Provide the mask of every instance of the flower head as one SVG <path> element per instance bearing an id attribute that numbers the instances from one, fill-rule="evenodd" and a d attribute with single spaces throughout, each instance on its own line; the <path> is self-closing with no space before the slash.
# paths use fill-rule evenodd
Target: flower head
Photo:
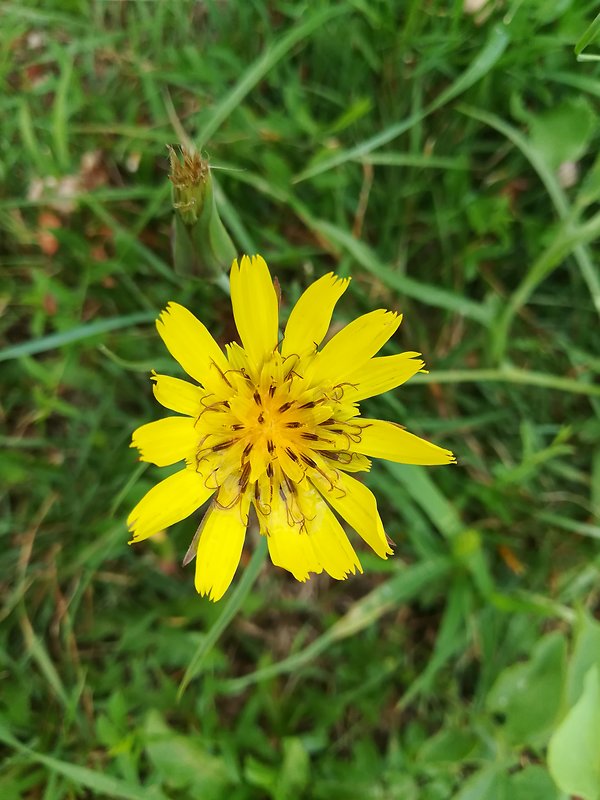
<path id="1" fill-rule="evenodd" d="M 222 351 L 203 324 L 188 309 L 171 302 L 157 320 L 157 329 L 172 356 L 199 385 L 164 375 L 153 374 L 154 393 L 160 404 L 180 414 L 143 425 L 134 432 L 131 445 L 140 449 L 140 459 L 163 467 L 184 460 L 186 466 L 151 489 L 134 508 L 127 521 L 135 543 L 188 516 L 213 496 L 198 533 L 195 585 L 199 593 L 217 601 L 229 586 L 239 563 L 251 506 L 255 509 L 261 533 L 266 536 L 272 563 L 290 571 L 300 582 L 323 570 L 338 580 L 363 568 L 334 511 L 338 513 L 382 559 L 391 553 L 373 494 L 349 473 L 370 470 L 370 456 L 408 464 L 445 464 L 455 461 L 452 453 L 413 435 L 394 423 L 360 417 L 358 401 L 399 386 L 424 367 L 418 353 L 410 352 L 374 358 L 402 321 L 396 313 L 378 309 L 349 323 L 320 348 L 328 330 L 335 305 L 350 281 L 327 274 L 308 287 L 292 310 L 279 345 L 278 299 L 267 265 L 261 256 L 245 257 L 231 268 L 231 295 L 234 317 L 242 344 L 231 343 Z"/>

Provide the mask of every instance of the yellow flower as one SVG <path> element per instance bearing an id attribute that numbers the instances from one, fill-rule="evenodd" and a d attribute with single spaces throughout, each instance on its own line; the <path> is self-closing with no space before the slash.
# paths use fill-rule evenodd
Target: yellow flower
<path id="1" fill-rule="evenodd" d="M 347 325 L 319 349 L 329 327 L 335 304 L 350 283 L 329 273 L 308 287 L 292 310 L 279 346 L 278 298 L 267 266 L 261 256 L 245 257 L 231 268 L 231 297 L 234 317 L 242 344 L 228 344 L 224 353 L 204 326 L 186 307 L 170 302 L 157 321 L 158 331 L 172 356 L 199 385 L 164 375 L 153 374 L 154 393 L 160 404 L 182 415 L 168 417 L 142 426 L 133 433 L 132 445 L 140 450 L 140 459 L 161 467 L 185 460 L 185 467 L 150 489 L 127 518 L 133 542 L 140 541 L 189 516 L 214 494 L 199 530 L 195 580 L 196 591 L 214 601 L 221 598 L 231 583 L 240 559 L 250 510 L 253 505 L 273 563 L 290 571 L 300 582 L 323 570 L 338 580 L 363 568 L 333 510 L 339 514 L 382 559 L 391 552 L 372 492 L 348 473 L 370 470 L 370 456 L 408 464 L 445 464 L 455 461 L 452 453 L 413 435 L 394 423 L 361 417 L 357 402 L 397 387 L 425 366 L 414 352 L 373 358 L 400 325 L 401 316 L 381 309 L 362 316 Z"/>

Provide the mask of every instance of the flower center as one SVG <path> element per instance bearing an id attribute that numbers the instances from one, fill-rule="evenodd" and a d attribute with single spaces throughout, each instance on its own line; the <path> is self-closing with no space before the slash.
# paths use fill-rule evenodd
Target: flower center
<path id="1" fill-rule="evenodd" d="M 212 395 L 205 396 L 204 407 L 196 421 L 199 443 L 196 459 L 196 469 L 204 475 L 211 488 L 229 487 L 232 503 L 254 487 L 255 500 L 267 507 L 274 492 L 295 493 L 295 486 L 311 476 L 325 480 L 334 489 L 339 478 L 337 468 L 354 471 L 369 468 L 370 460 L 352 451 L 360 440 L 363 424 L 357 420 L 358 410 L 351 400 L 351 384 L 332 386 L 312 386 L 305 374 L 310 373 L 310 357 L 303 364 L 298 358 L 292 368 L 277 351 L 255 376 L 246 364 L 223 375 L 225 389 L 223 400 Z M 239 351 L 235 353 L 238 363 L 241 357 Z"/>

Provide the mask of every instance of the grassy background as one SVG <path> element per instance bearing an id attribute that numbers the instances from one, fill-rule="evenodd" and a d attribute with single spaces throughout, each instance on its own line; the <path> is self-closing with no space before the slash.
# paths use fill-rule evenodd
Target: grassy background
<path id="1" fill-rule="evenodd" d="M 599 279 L 592 248 L 600 230 L 597 106 L 600 78 L 597 63 L 576 61 L 572 49 L 595 15 L 594 2 L 492 2 L 475 14 L 458 2 L 248 2 L 29 0 L 0 7 L 1 167 L 2 486 L 0 648 L 0 797 L 12 798 L 344 798 L 564 800 L 545 767 L 549 736 L 581 695 L 583 676 L 600 652 L 598 606 L 600 476 Z M 343 321 L 379 305 L 403 311 L 404 323 L 387 351 L 421 350 L 431 370 L 397 392 L 364 403 L 366 413 L 398 421 L 456 452 L 460 466 L 427 470 L 380 462 L 367 477 L 397 550 L 387 563 L 360 551 L 366 574 L 340 584 L 320 577 L 303 586 L 261 560 L 252 539 L 231 592 L 216 606 L 195 596 L 191 569 L 178 566 L 198 521 L 191 519 L 133 549 L 126 546 L 125 515 L 162 470 L 141 467 L 127 445 L 134 426 L 159 416 L 147 379 L 150 368 L 174 371 L 151 321 L 171 298 L 189 306 L 225 342 L 233 335 L 228 297 L 200 276 L 181 278 L 170 268 L 170 199 L 165 148 L 188 134 L 216 164 L 222 215 L 240 252 L 262 252 L 280 280 L 288 308 L 309 280 L 331 269 L 354 278 L 336 318 Z"/>

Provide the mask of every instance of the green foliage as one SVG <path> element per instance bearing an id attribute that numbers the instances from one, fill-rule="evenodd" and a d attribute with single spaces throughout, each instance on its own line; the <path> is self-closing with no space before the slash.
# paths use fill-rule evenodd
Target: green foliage
<path id="1" fill-rule="evenodd" d="M 596 664 L 587 671 L 584 681 L 584 687 L 580 697 L 555 732 L 550 742 L 548 756 L 550 772 L 558 785 L 565 792 L 579 795 L 585 800 L 597 800 L 600 796 L 600 669 Z"/>
<path id="2" fill-rule="evenodd" d="M 600 481 L 600 360 L 598 356 L 600 184 L 596 115 L 600 86 L 594 65 L 576 59 L 593 56 L 599 22 L 593 2 L 487 4 L 473 15 L 459 2 L 252 2 L 28 0 L 2 3 L 0 37 L 2 136 L 0 140 L 0 350 L 1 410 L 0 623 L 0 797 L 5 800 L 252 798 L 338 800 L 565 800 L 569 794 L 598 797 L 600 628 L 598 612 Z M 284 315 L 311 277 L 333 269 L 354 278 L 336 313 L 338 323 L 382 305 L 404 312 L 403 326 L 385 352 L 420 350 L 431 372 L 365 404 L 365 412 L 395 421 L 456 451 L 459 466 L 436 470 L 380 463 L 367 476 L 397 553 L 385 563 L 361 550 L 365 574 L 339 584 L 319 576 L 303 586 L 262 561 L 261 545 L 250 534 L 242 566 L 226 599 L 214 607 L 195 596 L 191 571 L 179 566 L 198 522 L 194 518 L 141 545 L 128 549 L 124 520 L 133 504 L 165 471 L 141 466 L 128 446 L 132 428 L 159 415 L 148 381 L 149 370 L 175 372 L 154 331 L 153 318 L 169 299 L 187 304 L 224 343 L 234 335 L 225 285 L 173 271 L 167 150 L 188 137 L 210 158 L 219 213 L 239 252 L 262 252 L 280 281 Z"/>

